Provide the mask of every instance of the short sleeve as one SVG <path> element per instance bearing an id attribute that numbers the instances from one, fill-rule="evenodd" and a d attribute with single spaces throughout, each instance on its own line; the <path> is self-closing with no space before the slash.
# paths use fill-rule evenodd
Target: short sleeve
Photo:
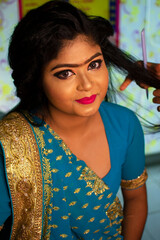
<path id="1" fill-rule="evenodd" d="M 145 159 L 144 140 L 144 136 L 142 128 L 138 119 L 133 112 L 130 112 L 128 135 L 127 148 L 125 161 L 122 167 L 122 177 L 121 186 L 122 188 L 131 189 L 135 189 L 143 185 L 145 182 L 147 178 L 147 173 L 145 169 Z"/>
<path id="2" fill-rule="evenodd" d="M 11 214 L 11 203 L 8 188 L 5 175 L 4 161 L 3 152 L 0 144 L 0 229 L 2 229 L 3 225 L 7 219 Z"/>

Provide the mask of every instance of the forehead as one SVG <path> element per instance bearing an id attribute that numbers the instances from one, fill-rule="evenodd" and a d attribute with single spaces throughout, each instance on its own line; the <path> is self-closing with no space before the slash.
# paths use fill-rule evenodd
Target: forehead
<path id="1" fill-rule="evenodd" d="M 79 35 L 73 40 L 68 40 L 64 41 L 63 46 L 59 52 L 59 53 L 55 59 L 52 61 L 63 63 L 81 63 L 85 61 L 97 52 L 100 52 L 101 54 L 101 49 L 99 45 L 98 45 L 91 39 L 83 35 Z"/>

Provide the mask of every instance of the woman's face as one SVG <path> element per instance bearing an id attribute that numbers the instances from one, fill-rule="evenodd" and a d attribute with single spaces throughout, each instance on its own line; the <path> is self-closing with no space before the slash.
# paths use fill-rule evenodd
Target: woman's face
<path id="1" fill-rule="evenodd" d="M 101 48 L 92 41 L 88 39 L 82 35 L 80 35 L 71 41 L 66 41 L 65 45 L 58 54 L 57 58 L 49 62 L 46 66 L 44 70 L 43 81 L 43 85 L 46 96 L 48 100 L 48 105 L 50 113 L 58 113 L 77 116 L 87 117 L 93 115 L 98 111 L 99 107 L 105 96 L 107 91 L 108 85 L 108 71 L 105 64 L 102 53 Z"/>

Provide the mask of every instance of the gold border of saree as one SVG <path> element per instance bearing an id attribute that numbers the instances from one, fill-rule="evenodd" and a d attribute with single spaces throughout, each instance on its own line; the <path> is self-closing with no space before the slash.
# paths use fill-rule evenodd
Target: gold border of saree
<path id="1" fill-rule="evenodd" d="M 21 114 L 13 112 L 4 118 L 0 123 L 0 140 L 2 144 L 5 155 L 6 165 L 6 169 L 12 201 L 13 207 L 13 211 L 14 215 L 11 239 L 36 240 L 41 239 L 42 225 L 42 208 L 43 200 L 42 179 L 41 166 L 39 152 L 35 137 L 32 131 L 31 127 L 25 118 Z"/>

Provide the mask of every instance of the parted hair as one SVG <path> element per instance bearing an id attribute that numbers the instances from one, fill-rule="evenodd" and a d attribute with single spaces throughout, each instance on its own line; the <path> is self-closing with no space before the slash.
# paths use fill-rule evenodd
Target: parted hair
<path id="1" fill-rule="evenodd" d="M 143 82 L 153 86 L 154 87 L 160 87 L 160 81 L 155 81 L 155 78 L 146 70 L 138 65 L 133 57 L 127 54 L 110 42 L 109 37 L 113 35 L 114 31 L 109 21 L 101 17 L 88 16 L 80 10 L 73 6 L 67 2 L 54 0 L 56 1 L 50 1 L 35 9 L 28 12 L 17 25 L 14 30 L 10 40 L 8 56 L 9 63 L 12 70 L 12 75 L 17 92 L 17 95 L 20 99 L 19 108 L 25 110 L 40 109 L 47 105 L 47 98 L 44 93 L 42 82 L 44 68 L 48 62 L 56 58 L 59 52 L 64 45 L 66 40 L 73 40 L 80 34 L 82 34 L 93 41 L 100 46 L 107 66 L 112 66 L 128 75 L 138 83 Z"/>

